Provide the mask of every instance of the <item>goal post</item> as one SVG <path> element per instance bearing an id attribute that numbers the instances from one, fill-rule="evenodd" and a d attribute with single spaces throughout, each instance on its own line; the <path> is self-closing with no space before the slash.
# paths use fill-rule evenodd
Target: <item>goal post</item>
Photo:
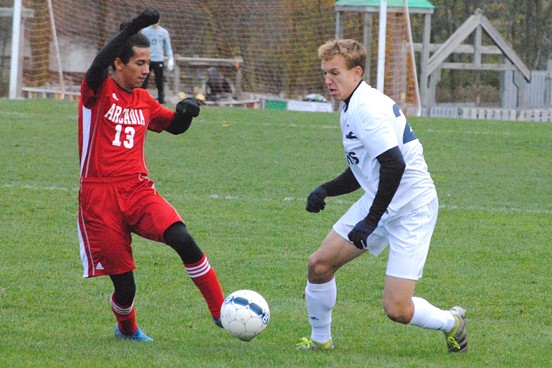
<path id="1" fill-rule="evenodd" d="M 378 43 L 377 64 L 377 70 L 376 87 L 379 91 L 384 92 L 385 66 L 386 39 L 387 19 L 387 0 L 380 0 L 379 21 Z"/>
<path id="2" fill-rule="evenodd" d="M 384 87 L 383 91 L 397 102 L 406 114 L 418 116 L 421 114 L 421 106 L 417 73 L 416 59 L 415 58 L 409 12 L 407 0 L 402 0 L 403 4 L 402 11 L 394 12 L 389 12 L 386 24 L 389 28 L 386 33 L 385 52 L 386 58 L 389 62 L 385 64 L 388 68 L 381 78 L 384 80 Z"/>
<path id="3" fill-rule="evenodd" d="M 421 106 L 419 92 L 416 62 L 414 51 L 408 4 L 408 0 L 401 0 L 402 6 L 396 4 L 395 8 L 389 8 L 387 0 L 381 0 L 378 29 L 378 43 L 377 56 L 378 66 L 376 70 L 377 88 L 397 102 L 406 114 L 418 116 L 421 114 Z"/>
<path id="4" fill-rule="evenodd" d="M 9 99 L 15 99 L 18 95 L 19 75 L 20 51 L 22 8 L 21 0 L 15 0 L 14 2 L 12 22 L 12 34 L 11 51 L 10 72 Z"/>
<path id="5" fill-rule="evenodd" d="M 417 73 L 418 68 L 416 62 L 416 57 L 414 51 L 414 41 L 412 35 L 412 31 L 410 19 L 410 13 L 408 7 L 408 1 L 404 0 L 405 7 L 404 5 L 405 16 L 407 31 L 408 44 L 410 48 L 409 52 L 409 59 L 412 66 L 412 79 L 414 86 L 413 85 L 415 95 L 414 98 L 414 107 L 413 114 L 416 116 L 421 116 L 421 102 L 419 85 L 418 72 Z"/>
<path id="6" fill-rule="evenodd" d="M 350 38 L 363 39 L 368 51 L 368 56 L 365 79 L 370 84 L 395 100 L 407 115 L 421 115 L 421 104 L 419 94 L 416 59 L 414 51 L 414 42 L 412 34 L 411 14 L 429 14 L 433 13 L 434 6 L 426 0 L 337 0 L 336 5 L 336 34 L 340 38 Z M 417 33 L 425 32 L 423 21 L 415 22 Z"/>

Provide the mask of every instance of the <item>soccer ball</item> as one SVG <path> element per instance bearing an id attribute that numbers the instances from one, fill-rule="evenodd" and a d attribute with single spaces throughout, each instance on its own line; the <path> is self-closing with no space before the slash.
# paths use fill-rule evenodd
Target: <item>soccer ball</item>
<path id="1" fill-rule="evenodd" d="M 229 333 L 243 341 L 250 341 L 261 333 L 265 329 L 269 322 L 270 317 L 270 313 L 268 305 L 265 299 L 257 292 L 250 290 L 240 290 L 232 293 L 226 297 L 222 305 L 221 312 L 221 320 L 223 328 Z"/>

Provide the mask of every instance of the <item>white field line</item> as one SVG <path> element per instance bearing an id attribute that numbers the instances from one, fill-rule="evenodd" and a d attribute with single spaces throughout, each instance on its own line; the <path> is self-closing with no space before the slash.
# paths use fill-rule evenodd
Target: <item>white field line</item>
<path id="1" fill-rule="evenodd" d="M 509 214 L 513 213 L 530 214 L 537 214 L 552 215 L 552 210 L 544 209 L 532 209 L 510 208 L 479 207 L 475 206 L 462 207 L 453 205 L 443 205 L 441 204 L 439 209 L 449 211 L 474 211 L 492 213 L 502 213 Z M 231 195 L 209 194 L 209 198 L 216 200 L 228 201 L 259 202 L 306 202 L 306 198 L 290 197 L 285 197 L 278 199 L 266 197 L 262 198 Z M 21 190 L 44 191 L 78 191 L 78 188 L 51 186 L 22 185 L 14 184 L 1 184 L 0 189 L 14 189 Z M 330 201 L 337 204 L 353 204 L 353 201 L 341 199 L 333 198 Z"/>
<path id="2" fill-rule="evenodd" d="M 513 213 L 528 214 L 541 214 L 552 215 L 552 210 L 542 209 L 534 209 L 534 210 L 515 208 L 509 208 L 477 207 L 473 206 L 461 207 L 452 205 L 440 205 L 440 209 L 444 210 L 453 211 L 457 210 L 468 211 L 480 212 L 497 213 L 502 213 L 509 214 Z"/>
<path id="3" fill-rule="evenodd" d="M 0 189 L 22 189 L 40 191 L 78 191 L 78 188 L 59 187 L 57 186 L 41 186 L 31 185 L 11 184 L 2 184 L 1 186 L 0 184 Z"/>
<path id="4" fill-rule="evenodd" d="M 472 135 L 477 136 L 477 135 L 484 136 L 488 135 L 495 136 L 515 136 L 520 135 L 515 133 L 503 131 L 476 131 L 464 130 L 460 132 L 454 130 L 440 129 L 436 129 L 430 128 L 428 129 L 419 129 L 422 131 L 432 133 L 458 134 Z"/>
<path id="5" fill-rule="evenodd" d="M 263 123 L 262 126 L 269 127 L 282 127 L 295 128 L 299 128 L 304 129 L 302 128 L 321 129 L 341 129 L 338 120 L 336 120 L 336 125 L 320 125 L 312 124 L 308 125 L 291 123 L 273 124 Z"/>
<path id="6" fill-rule="evenodd" d="M 540 209 L 533 210 L 514 208 L 498 208 L 478 207 L 472 206 L 468 207 L 464 207 L 445 205 L 440 205 L 441 210 L 455 211 L 459 210 L 468 211 L 476 211 L 492 213 L 504 213 L 508 214 L 512 213 L 533 214 L 545 214 L 552 215 L 552 210 Z M 262 201 L 266 202 L 275 201 L 273 198 L 260 198 L 233 196 L 227 196 L 215 194 L 211 194 L 209 197 L 216 200 L 241 201 Z M 281 200 L 284 202 L 306 202 L 306 198 L 285 197 Z M 338 204 L 348 204 L 352 205 L 354 202 L 349 200 L 345 200 L 332 198 L 330 202 Z"/>

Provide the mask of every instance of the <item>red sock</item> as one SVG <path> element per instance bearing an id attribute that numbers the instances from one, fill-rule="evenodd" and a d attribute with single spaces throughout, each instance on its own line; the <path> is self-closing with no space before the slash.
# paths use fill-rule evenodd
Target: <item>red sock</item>
<path id="1" fill-rule="evenodd" d="M 138 327 L 136 321 L 136 316 L 133 302 L 130 306 L 119 306 L 114 300 L 112 295 L 110 299 L 112 310 L 117 320 L 118 325 L 119 329 L 123 334 L 128 335 L 132 335 L 136 331 Z"/>
<path id="2" fill-rule="evenodd" d="M 200 261 L 192 264 L 183 264 L 189 276 L 201 292 L 206 301 L 211 314 L 214 319 L 220 319 L 220 311 L 224 298 L 221 287 L 214 269 L 212 269 L 204 253 Z"/>

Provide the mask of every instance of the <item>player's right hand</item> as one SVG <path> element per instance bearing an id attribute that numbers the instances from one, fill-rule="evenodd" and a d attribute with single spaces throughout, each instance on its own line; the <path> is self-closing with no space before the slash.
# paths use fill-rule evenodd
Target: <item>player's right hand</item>
<path id="1" fill-rule="evenodd" d="M 142 29 L 158 22 L 160 18 L 160 13 L 156 9 L 150 8 L 146 8 L 142 13 L 135 18 L 131 20 L 128 26 L 133 33 L 136 33 Z"/>
<path id="2" fill-rule="evenodd" d="M 318 187 L 312 191 L 308 197 L 307 201 L 306 210 L 309 212 L 317 213 L 324 209 L 326 204 L 324 199 L 327 197 L 327 193 L 325 189 L 321 187 Z"/>

